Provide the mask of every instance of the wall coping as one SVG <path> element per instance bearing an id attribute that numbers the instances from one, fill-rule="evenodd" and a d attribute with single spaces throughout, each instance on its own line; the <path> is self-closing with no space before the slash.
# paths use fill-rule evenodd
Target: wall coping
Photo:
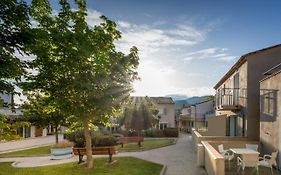
<path id="1" fill-rule="evenodd" d="M 210 156 L 211 154 L 212 158 L 217 159 L 224 159 L 224 157 L 211 145 L 206 141 L 202 141 L 202 143 L 207 151 L 211 153 Z"/>

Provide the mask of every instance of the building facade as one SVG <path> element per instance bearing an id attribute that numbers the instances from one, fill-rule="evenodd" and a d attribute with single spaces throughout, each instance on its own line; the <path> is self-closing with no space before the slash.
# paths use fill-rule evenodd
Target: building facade
<path id="1" fill-rule="evenodd" d="M 260 87 L 259 81 L 263 79 L 266 76 L 262 74 L 274 66 L 280 63 L 281 45 L 277 45 L 270 47 L 266 48 L 243 55 L 222 78 L 214 87 L 216 91 L 215 102 L 216 115 L 226 117 L 226 136 L 246 136 L 250 138 L 258 140 L 259 139 L 260 105 Z"/>
<path id="2" fill-rule="evenodd" d="M 214 100 L 208 100 L 210 101 L 206 101 L 192 105 L 189 105 L 185 106 L 181 109 L 180 120 L 180 130 L 184 132 L 191 132 L 191 129 L 194 128 L 207 128 L 208 126 L 208 118 L 214 116 Z"/>
<path id="3" fill-rule="evenodd" d="M 0 98 L 2 102 L 0 103 L 5 104 L 1 109 L 0 107 L 0 113 L 3 114 L 8 117 L 8 119 L 12 122 L 17 118 L 21 117 L 22 115 L 21 108 L 19 107 L 14 107 L 16 108 L 12 110 L 10 105 L 13 101 L 13 97 L 14 98 L 12 94 L 4 93 L 0 93 Z M 23 138 L 32 138 L 40 136 L 47 136 L 48 130 L 35 126 L 25 126 L 23 127 L 17 128 L 16 133 L 18 135 L 22 137 Z M 17 106 L 16 104 L 15 106 Z"/>
<path id="4" fill-rule="evenodd" d="M 174 109 L 175 104 L 171 97 L 150 97 L 150 98 L 154 103 L 158 109 L 159 110 L 159 114 L 158 115 L 160 119 L 159 124 L 159 129 L 171 128 L 175 128 L 176 126 L 175 110 Z"/>
<path id="5" fill-rule="evenodd" d="M 279 170 L 281 167 L 281 119 L 280 121 L 281 113 L 281 58 L 280 56 L 280 64 L 272 71 L 265 73 L 269 76 L 260 81 L 260 97 L 261 95 L 260 102 L 261 106 L 260 111 L 260 140 L 262 148 L 262 154 L 270 154 L 274 151 L 279 151 L 278 158 L 278 164 Z"/>

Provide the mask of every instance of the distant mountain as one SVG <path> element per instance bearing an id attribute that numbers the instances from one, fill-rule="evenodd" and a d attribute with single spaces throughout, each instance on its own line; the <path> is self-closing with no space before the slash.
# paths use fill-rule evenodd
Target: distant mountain
<path id="1" fill-rule="evenodd" d="M 166 95 L 166 97 L 170 97 L 174 100 L 173 101 L 185 100 L 189 98 L 188 96 L 180 94 L 169 94 L 171 95 Z"/>
<path id="2" fill-rule="evenodd" d="M 185 95 L 181 95 L 178 94 L 174 95 L 166 95 L 172 98 L 175 103 L 175 109 L 179 109 L 185 105 L 191 105 L 202 102 L 207 100 L 210 96 L 200 96 L 188 97 Z"/>
<path id="3" fill-rule="evenodd" d="M 186 99 L 184 100 L 178 100 L 174 101 L 175 103 L 174 109 L 175 108 L 176 109 L 180 109 L 184 106 L 189 104 L 188 103 Z"/>

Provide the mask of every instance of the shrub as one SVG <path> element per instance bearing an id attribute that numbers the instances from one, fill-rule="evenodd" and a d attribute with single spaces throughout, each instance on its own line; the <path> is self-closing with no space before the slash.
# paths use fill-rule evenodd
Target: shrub
<path id="1" fill-rule="evenodd" d="M 63 142 L 56 143 L 56 144 L 51 147 L 53 148 L 63 148 L 72 147 L 75 145 L 71 142 L 67 141 L 61 141 Z"/>
<path id="2" fill-rule="evenodd" d="M 94 132 L 91 133 L 92 137 L 92 146 L 97 146 L 95 147 L 102 146 L 112 146 L 117 144 L 117 138 L 116 138 L 110 133 L 94 131 Z M 85 140 L 82 129 L 81 131 L 80 129 L 79 131 L 77 131 L 65 134 L 65 138 L 70 141 L 74 142 L 74 146 L 77 147 L 85 147 Z"/>
<path id="3" fill-rule="evenodd" d="M 78 130 L 74 132 L 68 132 L 64 134 L 64 138 L 74 143 L 74 147 L 85 147 L 85 142 L 83 130 Z"/>
<path id="4" fill-rule="evenodd" d="M 164 131 L 165 138 L 166 137 L 178 137 L 179 131 L 178 133 L 178 128 L 166 128 Z"/>
<path id="5" fill-rule="evenodd" d="M 144 131 L 143 134 L 146 137 L 178 137 L 178 129 L 176 128 L 167 128 L 163 130 L 161 130 L 153 128 L 154 129 L 149 129 Z"/>

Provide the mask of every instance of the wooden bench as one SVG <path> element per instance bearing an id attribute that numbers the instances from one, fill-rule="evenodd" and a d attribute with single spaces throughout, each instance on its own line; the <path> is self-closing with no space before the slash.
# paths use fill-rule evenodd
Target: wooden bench
<path id="1" fill-rule="evenodd" d="M 138 143 L 138 146 L 141 147 L 141 142 L 145 141 L 144 140 L 144 138 L 142 137 L 120 137 L 117 143 L 122 145 L 120 146 L 123 147 L 123 144 L 130 143 Z"/>
<path id="2" fill-rule="evenodd" d="M 115 147 L 93 147 L 92 150 L 92 155 L 109 155 L 109 159 L 108 162 L 111 163 L 112 163 L 112 155 L 117 153 L 115 149 Z M 79 164 L 83 162 L 83 156 L 86 155 L 86 148 L 73 148 L 73 153 L 74 155 L 78 155 L 79 157 L 79 162 L 78 162 Z"/>

